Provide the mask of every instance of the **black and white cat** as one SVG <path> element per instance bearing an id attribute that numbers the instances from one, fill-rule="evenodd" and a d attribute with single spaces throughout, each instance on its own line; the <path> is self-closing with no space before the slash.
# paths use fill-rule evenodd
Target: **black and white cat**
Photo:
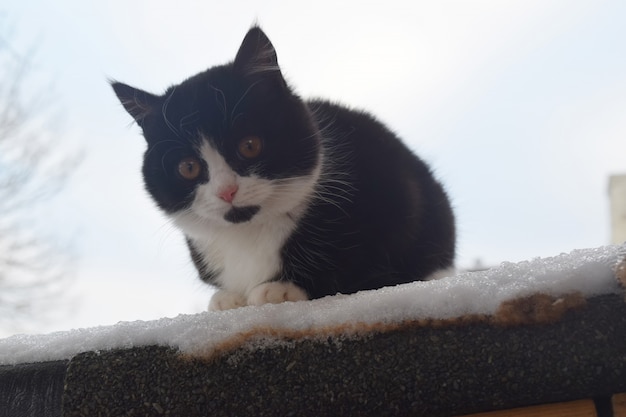
<path id="1" fill-rule="evenodd" d="M 254 26 L 247 34 L 233 62 L 211 68 L 167 89 L 163 95 L 154 95 L 118 82 L 111 83 L 119 100 L 141 128 L 148 145 L 144 158 L 143 173 L 146 188 L 157 204 L 185 234 L 192 258 L 203 280 L 218 287 L 208 308 L 217 310 L 270 303 L 311 299 L 339 293 L 350 293 L 424 279 L 452 266 L 455 253 L 455 226 L 451 205 L 440 183 L 436 181 L 427 165 L 410 151 L 392 132 L 370 115 L 322 100 L 304 101 L 293 92 L 281 74 L 274 47 L 260 28 Z"/>

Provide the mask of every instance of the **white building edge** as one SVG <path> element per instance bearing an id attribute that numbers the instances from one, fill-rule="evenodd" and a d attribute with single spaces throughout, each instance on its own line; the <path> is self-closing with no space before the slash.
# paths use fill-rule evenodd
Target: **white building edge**
<path id="1" fill-rule="evenodd" d="M 620 244 L 626 242 L 626 174 L 620 175 L 612 175 L 609 180 L 609 192 L 611 219 L 611 244 Z"/>

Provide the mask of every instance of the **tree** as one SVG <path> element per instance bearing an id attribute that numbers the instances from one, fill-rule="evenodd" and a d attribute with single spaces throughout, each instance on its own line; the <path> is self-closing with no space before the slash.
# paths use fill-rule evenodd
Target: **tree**
<path id="1" fill-rule="evenodd" d="M 0 328 L 12 327 L 16 331 L 24 321 L 43 318 L 47 309 L 51 309 L 68 282 L 70 261 L 65 249 L 51 239 L 42 238 L 34 220 L 44 203 L 59 191 L 67 179 L 70 171 L 67 167 L 76 164 L 78 158 L 66 156 L 57 151 L 60 147 L 54 142 L 55 136 L 50 126 L 51 90 L 40 86 L 33 77 L 32 53 L 21 54 L 14 50 L 6 37 L 0 34 Z"/>

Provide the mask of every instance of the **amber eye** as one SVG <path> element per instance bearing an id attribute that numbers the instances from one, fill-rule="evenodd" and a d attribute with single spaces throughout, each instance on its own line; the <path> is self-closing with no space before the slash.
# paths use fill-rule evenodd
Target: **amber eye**
<path id="1" fill-rule="evenodd" d="M 259 156 L 262 150 L 263 146 L 263 142 L 259 137 L 255 136 L 247 136 L 239 141 L 238 146 L 238 151 L 241 156 L 247 159 L 251 159 L 255 158 Z"/>
<path id="2" fill-rule="evenodd" d="M 178 167 L 178 172 L 181 177 L 187 180 L 194 180 L 198 178 L 200 174 L 201 170 L 201 163 L 197 158 L 193 157 L 186 157 L 179 162 Z"/>

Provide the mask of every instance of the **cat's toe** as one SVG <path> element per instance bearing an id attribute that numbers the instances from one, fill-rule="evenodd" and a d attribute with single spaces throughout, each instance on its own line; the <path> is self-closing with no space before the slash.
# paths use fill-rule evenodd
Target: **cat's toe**
<path id="1" fill-rule="evenodd" d="M 218 311 L 232 309 L 242 307 L 246 305 L 246 301 L 244 297 L 237 293 L 222 290 L 218 290 L 212 297 L 209 304 L 209 311 Z"/>
<path id="2" fill-rule="evenodd" d="M 248 296 L 247 301 L 248 305 L 254 305 L 258 306 L 268 303 L 272 303 L 274 304 L 286 301 L 301 301 L 308 300 L 309 298 L 305 291 L 291 282 L 268 282 L 255 287 Z"/>

